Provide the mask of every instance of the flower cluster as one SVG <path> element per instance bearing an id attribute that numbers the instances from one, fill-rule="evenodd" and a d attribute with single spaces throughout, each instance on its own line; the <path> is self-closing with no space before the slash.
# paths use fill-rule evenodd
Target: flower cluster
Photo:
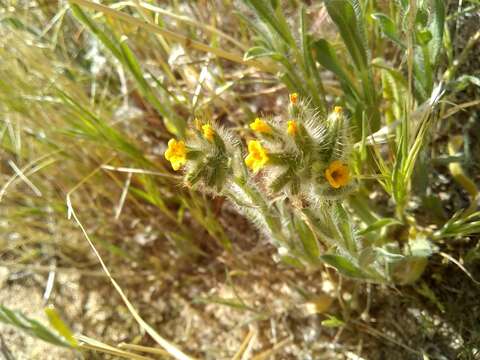
<path id="1" fill-rule="evenodd" d="M 291 195 L 302 193 L 306 199 L 325 200 L 341 197 L 350 191 L 352 187 L 349 166 L 349 137 L 347 124 L 342 108 L 337 105 L 328 117 L 322 117 L 300 100 L 297 94 L 291 94 L 287 120 L 283 122 L 257 117 L 249 124 L 250 134 L 256 138 L 247 140 L 247 154 L 242 156 L 238 140 L 234 142 L 232 134 L 211 123 L 198 124 L 187 139 L 188 146 L 182 141 L 170 140 L 164 157 L 171 162 L 173 170 L 178 170 L 188 162 L 186 179 L 189 186 L 202 179 L 206 185 L 215 184 L 219 191 L 229 180 L 227 175 L 233 176 L 241 165 L 232 161 L 236 154 L 244 159 L 244 163 L 253 174 L 263 170 L 267 184 L 273 194 L 282 190 Z"/>
<path id="2" fill-rule="evenodd" d="M 291 94 L 287 121 L 276 122 L 268 119 L 256 118 L 249 126 L 257 140 L 248 141 L 248 154 L 245 160 L 246 165 L 255 173 L 263 169 L 270 190 L 274 193 L 283 190 L 290 195 L 303 194 L 305 199 L 313 199 L 317 202 L 342 197 L 352 189 L 349 165 L 350 140 L 347 122 L 341 107 L 336 106 L 331 114 L 327 117 L 323 117 L 316 113 L 303 102 L 299 101 L 298 94 Z"/>
<path id="3" fill-rule="evenodd" d="M 321 247 L 328 248 L 334 244 L 344 253 L 354 254 L 357 250 L 348 217 L 341 204 L 344 198 L 354 188 L 350 167 L 350 141 L 348 121 L 341 107 L 335 107 L 328 117 L 318 113 L 296 94 L 291 94 L 288 109 L 279 119 L 268 117 L 258 117 L 252 120 L 244 130 L 245 138 L 241 139 L 230 130 L 222 128 L 215 123 L 197 120 L 196 125 L 188 131 L 185 140 L 169 140 L 165 156 L 175 171 L 182 169 L 185 176 L 185 185 L 192 186 L 201 183 L 202 189 L 226 196 L 281 250 L 283 261 L 318 264 Z"/>

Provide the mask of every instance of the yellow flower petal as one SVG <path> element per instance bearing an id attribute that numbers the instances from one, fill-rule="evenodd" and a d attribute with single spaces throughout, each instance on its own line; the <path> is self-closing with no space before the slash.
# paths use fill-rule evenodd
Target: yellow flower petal
<path id="1" fill-rule="evenodd" d="M 297 132 L 298 129 L 297 124 L 295 120 L 291 120 L 287 122 L 287 133 L 292 136 L 294 136 Z"/>
<path id="2" fill-rule="evenodd" d="M 292 105 L 296 105 L 298 101 L 298 93 L 291 93 L 289 96 L 290 102 Z"/>
<path id="3" fill-rule="evenodd" d="M 250 127 L 253 131 L 261 133 L 270 133 L 272 132 L 272 128 L 263 120 L 259 118 L 256 118 L 254 122 L 250 123 Z"/>
<path id="4" fill-rule="evenodd" d="M 202 126 L 202 130 L 204 138 L 211 142 L 213 141 L 215 133 L 215 132 L 210 124 L 206 124 Z"/>
<path id="5" fill-rule="evenodd" d="M 185 164 L 187 160 L 186 157 L 187 153 L 185 144 L 183 140 L 178 141 L 175 139 L 170 139 L 168 143 L 167 149 L 164 155 L 167 160 L 171 163 L 173 170 L 177 171 L 181 167 Z"/>
<path id="6" fill-rule="evenodd" d="M 248 144 L 248 149 L 249 153 L 245 160 L 245 164 L 251 169 L 255 172 L 259 171 L 261 169 L 266 165 L 269 160 L 268 154 L 259 141 L 255 140 L 251 140 Z"/>
<path id="7" fill-rule="evenodd" d="M 349 180 L 349 171 L 348 167 L 338 160 L 332 162 L 325 171 L 325 176 L 330 185 L 334 188 L 337 189 L 348 184 Z"/>
<path id="8" fill-rule="evenodd" d="M 334 109 L 334 113 L 339 114 L 343 113 L 343 108 L 340 106 L 335 106 Z"/>

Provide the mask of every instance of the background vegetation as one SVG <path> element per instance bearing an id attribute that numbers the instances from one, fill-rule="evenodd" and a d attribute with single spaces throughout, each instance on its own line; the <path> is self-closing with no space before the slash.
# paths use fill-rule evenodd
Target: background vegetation
<path id="1" fill-rule="evenodd" d="M 323 358 L 406 359 L 474 359 L 479 357 L 480 339 L 478 211 L 479 155 L 480 4 L 477 0 L 451 1 L 235 1 L 104 2 L 100 5 L 84 0 L 65 2 L 0 1 L 0 142 L 1 159 L 0 321 L 6 324 L 0 338 L 0 354 L 6 358 L 34 358 L 319 359 Z M 340 242 L 322 249 L 302 226 L 294 228 L 303 252 L 286 255 L 284 248 L 272 245 L 272 236 L 239 214 L 240 204 L 206 190 L 204 185 L 187 186 L 163 156 L 169 138 L 185 138 L 197 119 L 220 125 L 240 140 L 254 136 L 248 125 L 258 116 L 283 118 L 288 107 L 288 94 L 295 92 L 324 120 L 336 105 L 342 105 L 350 126 L 352 189 L 338 197 L 346 210 L 339 224 L 349 224 L 359 252 L 343 254 Z M 17 335 L 13 328 L 66 350 L 45 350 L 40 343 Z M 384 270 L 381 279 L 364 275 L 369 268 Z M 277 197 L 268 202 L 269 209 L 279 209 Z"/>

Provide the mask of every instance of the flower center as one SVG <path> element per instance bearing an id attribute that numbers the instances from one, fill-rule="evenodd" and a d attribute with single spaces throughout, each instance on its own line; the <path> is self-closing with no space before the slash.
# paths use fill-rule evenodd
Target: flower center
<path id="1" fill-rule="evenodd" d="M 333 171 L 331 175 L 334 180 L 337 181 L 342 179 L 343 177 L 343 172 L 341 171 L 336 170 L 334 171 Z"/>

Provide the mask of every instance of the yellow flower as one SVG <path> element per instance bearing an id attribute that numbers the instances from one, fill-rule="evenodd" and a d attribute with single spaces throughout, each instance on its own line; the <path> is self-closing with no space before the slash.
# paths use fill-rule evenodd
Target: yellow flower
<path id="1" fill-rule="evenodd" d="M 208 140 L 210 142 L 212 142 L 215 134 L 215 132 L 210 124 L 206 124 L 202 126 L 202 130 L 204 138 Z"/>
<path id="2" fill-rule="evenodd" d="M 349 180 L 349 171 L 348 167 L 338 160 L 332 162 L 325 171 L 325 176 L 330 185 L 334 188 L 337 189 L 348 184 Z"/>
<path id="3" fill-rule="evenodd" d="M 254 131 L 261 133 L 270 133 L 272 132 L 272 128 L 263 120 L 259 118 L 256 118 L 254 122 L 250 123 L 250 128 Z"/>
<path id="4" fill-rule="evenodd" d="M 338 114 L 342 114 L 343 112 L 343 108 L 340 106 L 335 106 L 334 109 L 334 113 Z"/>
<path id="5" fill-rule="evenodd" d="M 183 140 L 178 141 L 174 139 L 170 139 L 168 143 L 168 147 L 164 154 L 166 159 L 171 162 L 172 168 L 176 171 L 186 163 L 187 159 L 186 157 L 187 153 L 185 144 Z"/>
<path id="6" fill-rule="evenodd" d="M 298 101 L 298 93 L 291 93 L 289 96 L 290 102 L 292 105 L 296 105 Z"/>
<path id="7" fill-rule="evenodd" d="M 245 164 L 255 172 L 256 172 L 265 166 L 269 159 L 268 154 L 259 141 L 255 140 L 250 140 L 248 144 L 248 149 L 249 153 L 245 160 Z"/>
<path id="8" fill-rule="evenodd" d="M 294 136 L 297 132 L 298 129 L 297 124 L 295 120 L 291 120 L 287 122 L 287 133 L 292 136 Z"/>

